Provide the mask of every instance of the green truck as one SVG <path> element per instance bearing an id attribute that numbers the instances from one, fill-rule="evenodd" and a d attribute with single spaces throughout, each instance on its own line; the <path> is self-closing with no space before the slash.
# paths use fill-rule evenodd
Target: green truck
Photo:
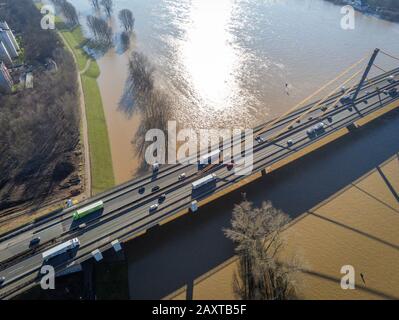
<path id="1" fill-rule="evenodd" d="M 104 208 L 104 204 L 103 201 L 100 200 L 100 201 L 93 203 L 92 204 L 80 209 L 79 209 L 73 213 L 73 220 L 78 220 L 90 214 L 100 210 Z"/>

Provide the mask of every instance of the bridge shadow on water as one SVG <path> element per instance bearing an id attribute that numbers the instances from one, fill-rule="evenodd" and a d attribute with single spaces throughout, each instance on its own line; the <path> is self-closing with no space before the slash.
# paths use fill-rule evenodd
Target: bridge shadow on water
<path id="1" fill-rule="evenodd" d="M 184 286 L 188 288 L 188 298 L 192 297 L 193 284 L 196 279 L 226 261 L 234 255 L 234 246 L 224 235 L 222 229 L 230 226 L 231 213 L 235 203 L 239 203 L 242 198 L 241 193 L 245 192 L 248 200 L 259 206 L 262 201 L 271 200 L 274 206 L 280 208 L 292 217 L 296 218 L 376 167 L 399 151 L 399 112 L 395 111 L 331 144 L 262 179 L 224 197 L 215 202 L 204 207 L 196 214 L 187 215 L 152 231 L 126 245 L 126 251 L 128 259 L 129 287 L 131 299 L 160 299 Z"/>

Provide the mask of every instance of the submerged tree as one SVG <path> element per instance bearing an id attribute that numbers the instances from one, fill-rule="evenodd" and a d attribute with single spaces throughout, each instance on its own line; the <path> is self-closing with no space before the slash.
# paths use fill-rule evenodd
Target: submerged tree
<path id="1" fill-rule="evenodd" d="M 126 32 L 132 32 L 134 28 L 135 19 L 132 12 L 130 10 L 126 9 L 122 9 L 119 13 L 119 17 L 120 21 L 124 28 Z"/>
<path id="2" fill-rule="evenodd" d="M 134 97 L 134 104 L 141 110 L 139 111 L 144 111 L 146 107 L 145 101 L 147 96 L 154 90 L 154 73 L 155 69 L 151 64 L 146 56 L 141 53 L 137 52 L 133 52 L 129 60 L 128 69 L 127 91 L 130 92 L 132 97 Z"/>
<path id="3" fill-rule="evenodd" d="M 112 44 L 112 39 L 113 35 L 112 30 L 109 26 L 106 21 L 100 18 L 93 16 L 89 15 L 88 17 L 87 15 L 87 24 L 94 37 L 94 41 L 98 44 L 102 46 L 110 47 Z"/>
<path id="4" fill-rule="evenodd" d="M 239 258 L 238 271 L 234 274 L 233 285 L 234 292 L 238 298 L 245 300 L 273 300 L 294 299 L 296 292 L 292 275 L 298 269 L 293 265 L 288 266 L 282 264 L 277 261 L 277 256 L 283 244 L 280 235 L 284 227 L 289 221 L 289 217 L 281 211 L 273 207 L 270 202 L 263 203 L 261 208 L 253 208 L 252 203 L 245 201 L 235 207 L 233 212 L 232 227 L 231 229 L 224 230 L 227 237 L 233 241 L 236 245 L 236 252 Z"/>
<path id="5" fill-rule="evenodd" d="M 62 13 L 66 20 L 69 25 L 75 26 L 79 24 L 79 19 L 78 14 L 76 9 L 71 3 L 66 0 L 51 0 L 54 4 L 60 11 Z"/>
<path id="6" fill-rule="evenodd" d="M 108 17 L 111 17 L 113 10 L 113 1 L 111 0 L 101 0 L 101 4 L 104 8 L 105 12 Z"/>
<path id="7" fill-rule="evenodd" d="M 90 1 L 92 6 L 95 10 L 99 10 L 100 9 L 100 5 L 99 0 L 88 0 Z"/>
<path id="8" fill-rule="evenodd" d="M 67 1 L 62 1 L 60 5 L 61 9 L 62 12 L 68 23 L 69 24 L 74 26 L 79 24 L 79 19 L 78 14 L 76 9 L 72 4 Z"/>
<path id="9" fill-rule="evenodd" d="M 122 32 L 120 36 L 122 51 L 124 52 L 128 50 L 130 46 L 130 36 L 128 32 L 124 31 L 125 32 Z"/>
<path id="10" fill-rule="evenodd" d="M 145 136 L 150 129 L 158 129 L 164 131 L 166 138 L 166 149 L 157 151 L 166 153 L 167 147 L 167 126 L 172 114 L 173 101 L 170 95 L 161 89 L 156 87 L 154 83 L 154 68 L 146 56 L 138 52 L 133 52 L 129 60 L 128 71 L 128 78 L 126 82 L 125 91 L 120 102 L 120 108 L 131 117 L 134 110 L 140 111 L 141 120 L 139 128 L 132 142 L 143 161 L 141 169 L 144 170 L 147 168 L 147 163 L 144 159 L 147 148 L 152 142 L 145 141 Z"/>

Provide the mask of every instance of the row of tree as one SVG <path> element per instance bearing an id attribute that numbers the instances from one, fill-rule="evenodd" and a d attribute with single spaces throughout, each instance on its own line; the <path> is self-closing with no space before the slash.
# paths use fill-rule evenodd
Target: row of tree
<path id="1" fill-rule="evenodd" d="M 70 27 L 73 27 L 79 24 L 79 17 L 76 9 L 71 3 L 66 0 L 52 0 L 53 4 L 55 5 L 65 18 L 67 23 Z"/>
<path id="2" fill-rule="evenodd" d="M 110 47 L 112 44 L 113 34 L 112 29 L 105 20 L 98 17 L 89 15 L 87 18 L 87 24 L 94 38 L 94 41 L 99 44 L 106 47 Z"/>
<path id="3" fill-rule="evenodd" d="M 155 84 L 155 68 L 144 54 L 134 51 L 131 55 L 128 65 L 128 76 L 125 87 L 125 90 L 120 102 L 120 109 L 125 112 L 128 116 L 132 115 L 134 111 L 139 111 L 141 119 L 140 125 L 132 142 L 142 160 L 141 165 L 142 170 L 147 169 L 147 164 L 144 158 L 147 148 L 152 142 L 145 142 L 145 135 L 151 129 L 159 129 L 166 133 L 168 121 L 171 119 L 173 106 L 174 102 L 171 96 Z"/>
<path id="4" fill-rule="evenodd" d="M 112 0 L 88 0 L 90 1 L 93 8 L 97 11 L 101 10 L 101 6 L 103 8 L 105 12 L 108 17 L 111 17 L 113 11 L 113 7 L 114 5 Z"/>
<path id="5" fill-rule="evenodd" d="M 113 43 L 113 32 L 108 22 L 99 16 L 95 15 L 88 15 L 87 18 L 87 25 L 93 36 L 93 40 L 96 47 L 100 47 L 109 48 Z M 135 18 L 133 14 L 130 10 L 126 9 L 122 9 L 119 13 L 118 17 L 124 29 L 121 35 L 121 41 L 124 52 L 130 45 L 130 36 L 134 29 Z M 96 2 L 95 6 L 97 6 L 98 2 Z M 108 7 L 107 5 L 108 10 L 112 10 Z"/>

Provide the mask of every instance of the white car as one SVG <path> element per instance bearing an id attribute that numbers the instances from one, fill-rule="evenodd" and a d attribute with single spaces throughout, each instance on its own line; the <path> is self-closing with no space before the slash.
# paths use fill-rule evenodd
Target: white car
<path id="1" fill-rule="evenodd" d="M 158 163 L 154 163 L 152 166 L 153 173 L 154 172 L 158 172 L 159 170 L 160 165 Z"/>
<path id="2" fill-rule="evenodd" d="M 155 204 L 149 207 L 151 208 L 149 209 L 151 213 L 152 212 L 153 212 L 157 210 L 159 206 L 159 204 Z"/>
<path id="3" fill-rule="evenodd" d="M 257 136 L 259 137 L 256 137 L 256 141 L 259 143 L 263 143 L 264 141 L 264 140 L 261 136 Z"/>
<path id="4" fill-rule="evenodd" d="M 315 131 L 319 132 L 325 129 L 326 126 L 325 125 L 323 122 L 321 122 L 317 124 L 314 128 Z"/>
<path id="5" fill-rule="evenodd" d="M 185 179 L 186 178 L 186 174 L 184 173 L 183 173 L 178 176 L 178 180 L 181 181 Z"/>

